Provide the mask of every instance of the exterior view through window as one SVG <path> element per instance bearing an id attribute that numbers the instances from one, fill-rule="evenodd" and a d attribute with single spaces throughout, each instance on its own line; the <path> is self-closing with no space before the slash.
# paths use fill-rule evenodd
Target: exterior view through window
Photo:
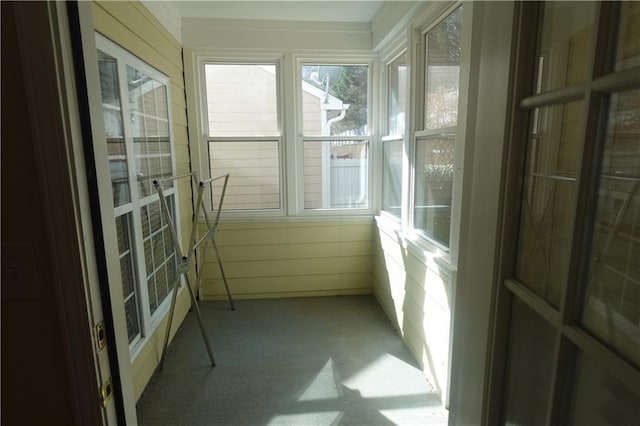
<path id="1" fill-rule="evenodd" d="M 369 207 L 369 169 L 370 147 L 369 110 L 369 65 L 310 64 L 306 63 L 301 65 L 301 118 L 299 122 L 303 135 L 302 145 L 303 155 L 304 209 L 348 209 Z"/>
<path id="2" fill-rule="evenodd" d="M 424 84 L 423 127 L 421 131 L 416 132 L 414 228 L 424 232 L 427 237 L 448 248 L 450 236 L 453 175 L 455 168 L 455 139 L 458 111 L 460 60 L 461 49 L 460 45 L 462 10 L 462 5 L 424 35 Z"/>
<path id="3" fill-rule="evenodd" d="M 240 64 L 219 63 L 205 65 L 206 105 L 209 142 L 209 161 L 211 177 L 230 173 L 232 177 L 229 181 L 225 198 L 223 210 L 276 210 L 281 208 L 281 184 L 280 161 L 281 142 L 278 104 L 277 69 L 276 64 Z M 213 183 L 213 191 L 220 191 L 222 182 Z"/>
<path id="4" fill-rule="evenodd" d="M 404 138 L 407 102 L 407 88 L 408 78 L 407 53 L 403 53 L 388 64 L 386 68 L 386 96 L 387 100 L 386 111 L 387 118 L 385 135 L 383 139 L 382 209 L 399 219 L 401 214 L 402 176 L 402 163 L 404 151 Z"/>

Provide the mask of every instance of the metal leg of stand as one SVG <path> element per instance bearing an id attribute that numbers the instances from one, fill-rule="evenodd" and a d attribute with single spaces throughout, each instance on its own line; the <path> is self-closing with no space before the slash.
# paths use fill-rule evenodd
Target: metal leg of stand
<path id="1" fill-rule="evenodd" d="M 177 297 L 180 280 L 180 275 L 179 273 L 174 283 L 174 287 L 172 293 L 172 298 L 169 315 L 167 323 L 163 348 L 159 365 L 159 371 L 163 370 L 165 358 L 167 350 L 173 317 L 174 314 Z"/>
<path id="2" fill-rule="evenodd" d="M 212 367 L 216 365 L 215 359 L 211 347 L 201 316 L 197 300 L 193 291 L 190 280 L 186 276 L 188 289 L 191 297 L 192 304 L 201 332 L 211 363 Z"/>
<path id="3" fill-rule="evenodd" d="M 216 253 L 217 259 L 221 273 L 221 274 L 228 298 L 230 304 L 231 310 L 235 310 L 235 306 L 229 289 L 225 273 L 224 272 L 223 266 L 215 240 L 215 238 L 211 238 L 211 241 L 213 246 Z"/>

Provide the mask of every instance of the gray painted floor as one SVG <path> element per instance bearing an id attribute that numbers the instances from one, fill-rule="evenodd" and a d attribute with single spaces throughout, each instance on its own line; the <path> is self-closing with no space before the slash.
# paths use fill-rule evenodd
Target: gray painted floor
<path id="1" fill-rule="evenodd" d="M 226 302 L 204 302 L 199 305 L 215 354 L 217 366 L 210 368 L 206 351 L 193 312 L 189 314 L 169 349 L 164 370 L 155 374 L 137 405 L 140 425 L 236 425 L 243 426 L 276 425 L 314 426 L 319 425 L 446 425 L 448 412 L 442 408 L 433 388 L 425 379 L 411 355 L 373 297 L 369 296 L 236 300 L 237 311 L 230 311 Z"/>

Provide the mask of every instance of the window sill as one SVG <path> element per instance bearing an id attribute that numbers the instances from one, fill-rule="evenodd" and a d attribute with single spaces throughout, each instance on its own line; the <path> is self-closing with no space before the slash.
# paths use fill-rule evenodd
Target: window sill
<path id="1" fill-rule="evenodd" d="M 434 244 L 413 230 L 403 230 L 400 222 L 393 217 L 385 214 L 374 217 L 378 227 L 382 231 L 395 238 L 402 247 L 424 263 L 434 263 L 441 269 L 449 273 L 455 273 L 458 266 L 451 263 L 450 254 Z"/>

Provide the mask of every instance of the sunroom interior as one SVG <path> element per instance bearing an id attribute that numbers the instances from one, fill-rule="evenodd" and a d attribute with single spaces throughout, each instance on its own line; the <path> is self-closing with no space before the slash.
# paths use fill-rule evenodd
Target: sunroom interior
<path id="1" fill-rule="evenodd" d="M 193 308 L 186 277 L 201 302 L 226 300 L 225 279 L 235 300 L 372 294 L 450 413 L 449 424 L 580 424 L 596 415 L 605 424 L 633 421 L 640 405 L 640 204 L 638 200 L 640 85 L 640 8 L 633 2 L 601 2 L 315 1 L 291 1 L 96 1 L 47 6 L 59 36 L 58 70 L 71 89 L 63 95 L 79 134 L 70 133 L 69 150 L 79 235 L 88 241 L 81 252 L 90 329 L 103 321 L 110 341 L 92 353 L 99 385 L 111 374 L 117 395 L 99 409 L 103 424 L 136 424 L 135 406 L 161 362 L 170 317 L 170 341 Z M 221 219 L 215 230 L 216 250 L 198 250 L 186 270 L 175 245 L 185 247 L 210 230 L 198 211 Z M 28 9 L 2 9 L 27 23 Z M 207 186 L 198 199 L 199 182 Z"/>

